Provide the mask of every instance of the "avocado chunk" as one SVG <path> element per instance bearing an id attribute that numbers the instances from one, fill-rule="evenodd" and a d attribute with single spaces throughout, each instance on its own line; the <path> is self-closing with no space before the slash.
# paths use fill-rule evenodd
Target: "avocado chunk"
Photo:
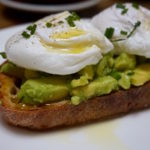
<path id="1" fill-rule="evenodd" d="M 32 79 L 28 80 L 22 85 L 20 90 L 18 93 L 18 97 L 20 101 L 21 102 L 28 105 L 38 105 L 55 101 L 63 100 L 64 99 L 68 96 L 69 92 L 69 88 L 66 82 L 62 80 L 63 79 L 58 77 L 54 78 L 44 77 L 43 78 L 37 79 Z"/>
<path id="2" fill-rule="evenodd" d="M 81 100 L 80 102 L 80 97 L 76 96 L 72 96 L 74 97 L 71 97 L 71 102 L 73 105 L 77 105 L 80 104 Z"/>
<path id="3" fill-rule="evenodd" d="M 80 77 L 79 79 L 73 79 L 71 82 L 71 87 L 74 88 L 81 86 L 87 85 L 89 82 L 90 79 L 91 81 L 94 77 L 94 70 L 93 66 L 88 66 L 86 67 L 79 72 L 77 73 L 81 76 Z"/>
<path id="4" fill-rule="evenodd" d="M 131 81 L 132 85 L 137 86 L 142 86 L 143 85 L 150 80 L 150 64 L 143 64 L 139 66 L 134 70 L 134 73 L 131 77 Z"/>
<path id="5" fill-rule="evenodd" d="M 73 79 L 71 82 L 71 87 L 73 88 L 81 86 L 87 85 L 89 82 L 86 76 L 81 76 L 80 79 Z"/>
<path id="6" fill-rule="evenodd" d="M 114 68 L 119 71 L 131 70 L 135 68 L 136 64 L 136 57 L 135 56 L 124 53 L 121 53 L 115 60 Z"/>
<path id="7" fill-rule="evenodd" d="M 118 81 L 119 86 L 124 89 L 126 90 L 130 88 L 131 86 L 130 76 L 126 75 L 128 74 L 122 73 L 121 72 L 121 77 Z"/>
<path id="8" fill-rule="evenodd" d="M 23 78 L 24 76 L 24 69 L 20 67 L 19 67 L 14 64 L 10 62 L 7 62 L 3 64 L 0 69 L 0 72 L 5 74 L 19 78 Z"/>
<path id="9" fill-rule="evenodd" d="M 91 80 L 92 80 L 95 74 L 94 69 L 94 67 L 92 66 L 88 66 L 86 67 L 79 72 L 79 75 L 84 76 L 88 79 Z"/>
<path id="10" fill-rule="evenodd" d="M 110 54 L 105 55 L 103 58 L 103 60 L 102 58 L 97 66 L 97 70 L 96 71 L 98 76 L 102 77 L 103 76 L 108 75 L 111 71 L 112 73 L 113 64 L 114 66 L 114 61 L 113 54 L 110 53 Z"/>
<path id="11" fill-rule="evenodd" d="M 110 94 L 112 91 L 117 90 L 118 90 L 118 85 L 117 80 L 113 78 L 110 76 L 106 76 L 104 77 L 100 77 L 94 81 L 92 87 L 95 85 L 97 85 L 96 94 L 96 96 L 102 96 L 100 95 Z"/>
<path id="12" fill-rule="evenodd" d="M 81 87 L 76 88 L 71 91 L 71 95 L 73 96 L 72 99 L 73 103 L 75 101 L 79 101 L 79 97 L 80 98 L 80 102 L 88 99 L 95 96 L 99 96 L 111 93 L 113 91 L 118 89 L 118 85 L 117 80 L 110 76 L 103 76 L 105 77 L 100 77 L 89 83 L 88 85 Z M 76 96 L 75 98 L 73 97 Z"/>

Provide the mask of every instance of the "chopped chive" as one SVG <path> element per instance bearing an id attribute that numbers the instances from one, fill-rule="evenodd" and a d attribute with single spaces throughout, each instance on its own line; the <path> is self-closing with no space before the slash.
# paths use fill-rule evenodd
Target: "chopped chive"
<path id="1" fill-rule="evenodd" d="M 135 2 L 133 4 L 132 2 L 132 7 L 136 8 L 134 9 L 139 9 L 139 4 Z"/>
<path id="2" fill-rule="evenodd" d="M 125 9 L 125 5 L 121 4 L 122 3 L 117 3 L 116 6 L 116 8 L 123 9 Z"/>
<path id="3" fill-rule="evenodd" d="M 32 35 L 28 34 L 25 30 L 22 34 L 23 37 L 27 39 L 31 37 L 30 36 Z"/>
<path id="4" fill-rule="evenodd" d="M 122 10 L 121 14 L 123 15 L 127 13 L 128 12 L 128 8 L 124 8 L 126 9 Z"/>
<path id="5" fill-rule="evenodd" d="M 30 35 L 28 32 L 24 31 L 22 32 L 22 36 L 27 39 L 31 37 L 30 36 L 34 34 L 36 30 L 37 26 L 38 25 L 34 24 L 29 26 L 25 29 L 29 31 L 30 31 Z"/>
<path id="6" fill-rule="evenodd" d="M 72 16 L 68 16 L 66 19 L 68 24 L 72 27 L 76 27 L 75 26 L 74 20 Z"/>
<path id="7" fill-rule="evenodd" d="M 66 18 L 67 22 L 71 27 L 75 27 L 75 25 L 74 21 L 79 20 L 80 20 L 80 17 L 74 12 L 72 12 L 72 15 L 71 15 Z"/>
<path id="8" fill-rule="evenodd" d="M 63 24 L 64 22 L 63 21 L 59 21 L 58 24 Z"/>
<path id="9" fill-rule="evenodd" d="M 2 105 L 2 101 L 0 99 L 0 105 Z"/>
<path id="10" fill-rule="evenodd" d="M 29 30 L 31 35 L 33 35 L 35 33 L 37 25 L 35 24 L 29 26 L 28 25 L 27 30 Z"/>
<path id="11" fill-rule="evenodd" d="M 129 34 L 128 33 L 128 32 L 122 30 L 121 29 L 120 34 L 125 35 Z"/>
<path id="12" fill-rule="evenodd" d="M 126 8 L 126 6 L 120 3 L 118 3 L 117 5 L 116 3 L 116 8 L 122 9 L 121 14 L 123 15 L 127 13 L 128 12 L 128 8 Z"/>
<path id="13" fill-rule="evenodd" d="M 114 43 L 115 42 L 120 42 L 125 40 L 127 39 L 115 39 L 110 41 Z"/>
<path id="14" fill-rule="evenodd" d="M 115 29 L 111 27 L 110 27 L 105 30 L 105 34 L 104 35 L 109 39 L 111 39 L 113 36 Z"/>
<path id="15" fill-rule="evenodd" d="M 74 20 L 80 20 L 80 18 L 76 12 L 72 12 L 72 17 L 73 15 Z"/>
<path id="16" fill-rule="evenodd" d="M 6 59 L 7 57 L 5 52 L 0 52 L 0 54 L 2 57 L 2 58 Z"/>
<path id="17" fill-rule="evenodd" d="M 47 28 L 48 28 L 52 27 L 52 23 L 48 22 L 46 24 Z"/>
<path id="18" fill-rule="evenodd" d="M 130 71 L 126 74 L 130 76 L 134 74 L 134 72 L 132 71 Z"/>
<path id="19" fill-rule="evenodd" d="M 141 25 L 141 21 L 137 21 L 135 24 L 135 26 L 136 28 L 140 26 Z"/>
<path id="20" fill-rule="evenodd" d="M 31 32 L 32 35 L 35 33 L 37 26 L 38 25 L 34 24 L 32 29 Z"/>
<path id="21" fill-rule="evenodd" d="M 141 24 L 140 20 L 139 22 L 138 20 L 135 24 L 133 29 L 127 37 L 128 38 L 130 38 L 135 31 Z"/>
<path id="22" fill-rule="evenodd" d="M 31 31 L 32 29 L 32 25 L 31 25 L 27 27 L 27 30 Z"/>
<path id="23" fill-rule="evenodd" d="M 121 76 L 119 72 L 115 71 L 114 71 L 110 73 L 111 76 L 117 80 L 120 80 L 121 78 Z"/>

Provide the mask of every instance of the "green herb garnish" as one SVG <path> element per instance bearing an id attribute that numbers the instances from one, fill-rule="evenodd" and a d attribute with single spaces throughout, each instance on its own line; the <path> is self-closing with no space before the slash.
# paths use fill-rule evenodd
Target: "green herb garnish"
<path id="1" fill-rule="evenodd" d="M 139 4 L 135 2 L 133 4 L 132 2 L 132 7 L 136 8 L 134 9 L 139 9 Z"/>
<path id="2" fill-rule="evenodd" d="M 74 20 L 80 20 L 80 18 L 76 12 L 72 12 L 72 17 L 73 15 Z"/>
<path id="3" fill-rule="evenodd" d="M 68 23 L 71 27 L 75 27 L 75 25 L 74 21 L 79 20 L 80 20 L 80 17 L 74 12 L 72 12 L 72 15 L 68 16 L 66 19 Z"/>
<path id="4" fill-rule="evenodd" d="M 121 29 L 120 34 L 125 35 L 129 34 L 128 33 L 128 32 L 122 30 Z"/>
<path id="5" fill-rule="evenodd" d="M 74 20 L 72 16 L 70 16 L 66 18 L 67 22 L 71 27 L 75 27 L 75 25 Z"/>
<path id="6" fill-rule="evenodd" d="M 23 37 L 27 39 L 31 37 L 30 36 L 34 34 L 36 30 L 37 26 L 38 25 L 34 24 L 29 26 L 25 29 L 27 30 L 31 33 L 26 32 L 28 31 L 23 31 L 22 34 Z"/>
<path id="7" fill-rule="evenodd" d="M 113 39 L 115 40 L 111 40 L 111 42 L 118 42 L 126 40 L 127 39 Z"/>
<path id="8" fill-rule="evenodd" d="M 121 78 L 121 76 L 119 72 L 115 71 L 114 71 L 110 73 L 111 76 L 117 80 L 120 80 Z"/>
<path id="9" fill-rule="evenodd" d="M 127 8 L 124 6 L 126 5 L 120 4 L 122 3 L 117 3 L 116 6 L 116 8 L 123 9 Z"/>
<path id="10" fill-rule="evenodd" d="M 2 101 L 0 99 L 0 105 L 2 105 Z"/>
<path id="11" fill-rule="evenodd" d="M 2 58 L 6 59 L 7 57 L 5 52 L 0 52 L 0 54 L 2 57 Z"/>
<path id="12" fill-rule="evenodd" d="M 121 9 L 122 9 L 121 14 L 123 15 L 127 13 L 128 12 L 128 8 L 126 8 L 126 6 L 120 3 L 118 3 L 117 5 L 116 3 L 116 8 Z"/>
<path id="13" fill-rule="evenodd" d="M 104 35 L 109 39 L 111 39 L 113 36 L 115 29 L 111 27 L 110 27 L 106 29 Z"/>
<path id="14" fill-rule="evenodd" d="M 47 21 L 46 25 L 48 28 L 52 27 L 52 23 L 48 22 Z"/>
<path id="15" fill-rule="evenodd" d="M 134 72 L 132 71 L 130 71 L 126 74 L 130 76 L 134 74 Z"/>
<path id="16" fill-rule="evenodd" d="M 28 25 L 27 30 L 29 30 L 31 35 L 33 35 L 35 33 L 37 25 L 35 24 L 29 26 Z"/>
<path id="17" fill-rule="evenodd" d="M 128 8 L 124 8 L 126 9 L 122 10 L 121 14 L 123 15 L 127 13 L 128 12 Z"/>
<path id="18" fill-rule="evenodd" d="M 141 24 L 141 22 L 139 21 L 137 21 L 134 26 L 133 30 L 131 31 L 127 37 L 128 38 L 130 38 L 135 31 Z"/>
<path id="19" fill-rule="evenodd" d="M 59 21 L 58 24 L 63 24 L 64 22 L 63 21 Z"/>
<path id="20" fill-rule="evenodd" d="M 25 30 L 22 34 L 23 37 L 27 39 L 31 37 L 30 36 L 32 35 L 28 34 Z"/>

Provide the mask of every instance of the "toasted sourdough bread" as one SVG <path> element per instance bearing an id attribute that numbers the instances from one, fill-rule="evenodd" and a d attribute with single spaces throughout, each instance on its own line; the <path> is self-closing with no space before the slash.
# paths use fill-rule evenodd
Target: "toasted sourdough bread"
<path id="1" fill-rule="evenodd" d="M 38 130 L 47 129 L 58 126 L 72 125 L 84 123 L 89 122 L 95 120 L 104 119 L 111 116 L 129 112 L 135 110 L 143 109 L 150 106 L 150 82 L 141 87 L 136 88 L 132 88 L 126 91 L 121 90 L 105 96 L 97 97 L 82 103 L 77 106 L 70 104 L 69 101 L 63 101 L 55 103 L 50 104 L 46 106 L 38 107 L 24 107 L 17 104 L 13 103 L 11 99 L 12 99 L 15 93 L 16 88 L 15 83 L 15 79 L 9 77 L 3 74 L 0 74 L 0 84 L 1 82 L 0 94 L 2 102 L 1 111 L 2 115 L 7 122 L 13 125 L 18 126 L 34 129 Z"/>

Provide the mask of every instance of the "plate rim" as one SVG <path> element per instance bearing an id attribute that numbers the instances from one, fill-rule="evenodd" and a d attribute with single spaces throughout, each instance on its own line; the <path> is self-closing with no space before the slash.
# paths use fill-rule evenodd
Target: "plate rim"
<path id="1" fill-rule="evenodd" d="M 101 1 L 102 0 L 89 0 L 81 2 L 77 2 L 72 4 L 68 4 L 58 5 L 60 6 L 56 5 L 41 5 L 43 6 L 35 4 L 24 3 L 20 3 L 16 1 L 8 0 L 0 0 L 0 4 L 1 2 L 2 4 L 11 8 L 27 11 L 38 12 L 55 12 L 67 10 L 69 11 L 76 10 L 80 10 L 91 7 L 95 5 Z"/>

